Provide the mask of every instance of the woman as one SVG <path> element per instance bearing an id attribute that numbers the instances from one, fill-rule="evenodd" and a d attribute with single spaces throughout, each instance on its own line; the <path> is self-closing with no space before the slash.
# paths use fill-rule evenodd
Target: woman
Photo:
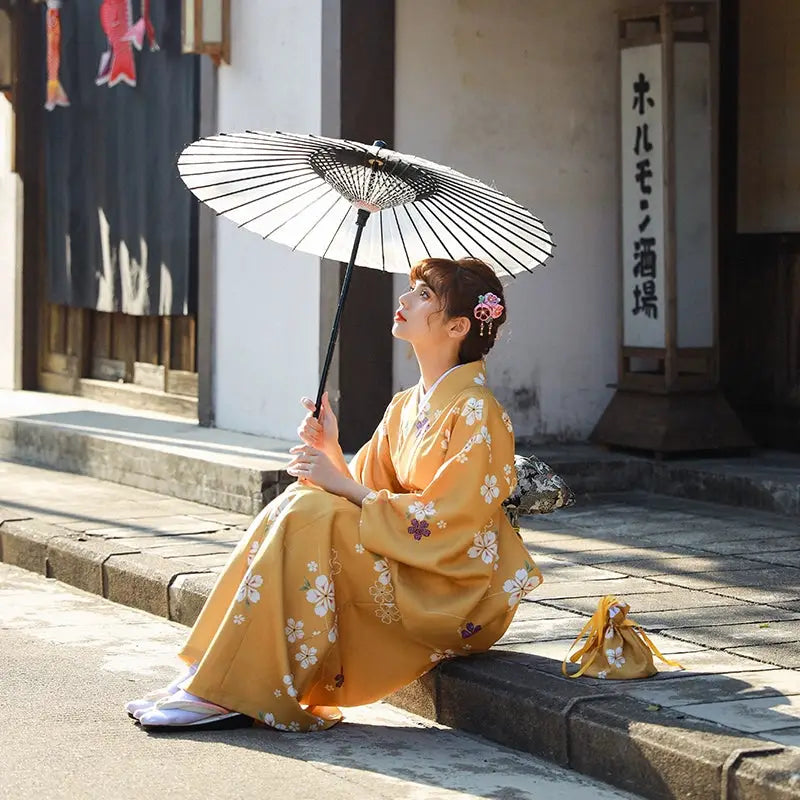
<path id="1" fill-rule="evenodd" d="M 412 345 L 422 375 L 418 385 L 394 396 L 373 436 L 348 466 L 339 447 L 337 422 L 325 397 L 319 422 L 309 413 L 298 431 L 304 444 L 294 447 L 287 472 L 299 479 L 256 517 L 215 586 L 179 656 L 190 666 L 188 673 L 164 689 L 127 706 L 147 730 L 231 726 L 255 719 L 281 730 L 307 731 L 328 728 L 342 718 L 338 706 L 360 705 L 380 699 L 426 672 L 441 660 L 487 650 L 506 630 L 522 596 L 540 584 L 541 576 L 501 508 L 514 483 L 514 440 L 510 420 L 485 384 L 483 359 L 492 347 L 505 315 L 502 285 L 490 267 L 478 260 L 426 259 L 411 269 L 411 288 L 400 297 L 391 333 Z"/>

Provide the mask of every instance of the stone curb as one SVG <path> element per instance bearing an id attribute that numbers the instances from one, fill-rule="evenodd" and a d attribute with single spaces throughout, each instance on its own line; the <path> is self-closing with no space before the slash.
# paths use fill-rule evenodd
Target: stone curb
<path id="1" fill-rule="evenodd" d="M 562 678 L 507 659 L 497 652 L 448 662 L 387 698 L 390 703 L 435 721 L 550 760 L 652 800 L 687 798 L 731 800 L 797 800 L 800 796 L 800 748 L 784 748 L 738 732 L 625 697 L 604 693 L 603 688 Z M 51 577 L 113 600 L 191 626 L 217 578 L 211 571 L 199 572 L 178 560 L 131 552 L 131 545 L 98 540 L 32 519 L 10 519 L 0 522 L 0 559 L 6 563 Z"/>
<path id="2" fill-rule="evenodd" d="M 108 541 L 91 537 L 33 519 L 0 521 L 0 561 L 50 577 L 113 601 L 188 625 L 193 624 L 215 580 L 215 574 L 173 558 L 169 559 L 137 551 L 134 540 Z"/>

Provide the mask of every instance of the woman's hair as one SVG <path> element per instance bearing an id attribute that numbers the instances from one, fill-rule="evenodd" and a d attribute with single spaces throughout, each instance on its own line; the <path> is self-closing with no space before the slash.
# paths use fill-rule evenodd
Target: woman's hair
<path id="1" fill-rule="evenodd" d="M 474 310 L 479 301 L 479 297 L 490 292 L 500 298 L 500 303 L 505 306 L 503 288 L 495 272 L 483 261 L 473 258 L 454 259 L 428 258 L 420 261 L 412 267 L 410 274 L 411 283 L 421 280 L 429 286 L 440 300 L 447 319 L 464 316 L 470 320 L 471 326 L 459 349 L 459 362 L 463 364 L 481 359 L 490 351 L 496 339 L 499 327 L 507 319 L 505 309 L 500 317 L 491 321 L 491 329 L 486 322 L 481 336 L 481 322 L 474 315 Z"/>

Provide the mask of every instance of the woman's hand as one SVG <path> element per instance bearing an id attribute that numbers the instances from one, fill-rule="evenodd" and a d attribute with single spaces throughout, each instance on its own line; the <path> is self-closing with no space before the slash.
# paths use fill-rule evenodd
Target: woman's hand
<path id="1" fill-rule="evenodd" d="M 304 482 L 310 483 L 324 490 L 334 494 L 340 494 L 343 482 L 343 476 L 326 453 L 319 449 L 306 444 L 294 446 L 288 451 L 295 456 L 287 467 L 286 472 Z"/>
<path id="2" fill-rule="evenodd" d="M 330 406 L 327 392 L 324 392 L 322 399 L 319 419 L 314 418 L 315 402 L 309 398 L 303 397 L 300 402 L 309 412 L 298 427 L 297 432 L 303 443 L 328 454 L 332 459 L 341 451 L 338 440 L 339 433 L 338 426 L 338 421 Z"/>
<path id="3" fill-rule="evenodd" d="M 347 472 L 343 473 L 330 458 L 327 454 L 318 449 L 305 444 L 292 447 L 289 452 L 293 454 L 294 458 L 285 469 L 289 474 L 295 477 L 302 483 L 310 483 L 330 493 L 345 497 L 360 506 L 370 490 L 353 480 Z"/>

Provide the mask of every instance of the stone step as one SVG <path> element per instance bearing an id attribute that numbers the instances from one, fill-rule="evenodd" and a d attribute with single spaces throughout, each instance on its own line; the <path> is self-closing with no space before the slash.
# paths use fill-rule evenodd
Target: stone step
<path id="1" fill-rule="evenodd" d="M 292 481 L 283 469 L 289 459 L 288 450 L 294 443 L 223 430 L 200 427 L 196 421 L 73 397 L 34 392 L 0 392 L 0 458 L 81 474 L 223 509 L 253 515 Z"/>
<path id="2" fill-rule="evenodd" d="M 0 457 L 103 479 L 241 513 L 254 514 L 292 481 L 284 471 L 292 442 L 199 426 L 193 421 L 151 412 L 134 410 L 80 398 L 33 392 L 0 392 Z M 561 474 L 579 496 L 631 491 L 645 491 L 778 513 L 800 517 L 800 454 L 769 452 L 746 458 L 734 458 L 658 461 L 583 444 L 538 446 L 535 453 Z"/>
<path id="3" fill-rule="evenodd" d="M 558 472 L 579 495 L 628 491 L 641 491 L 781 514 L 795 517 L 800 516 L 800 454 L 776 451 L 766 451 L 745 457 L 657 460 L 615 452 L 588 445 L 561 445 L 537 447 L 536 455 Z"/>

